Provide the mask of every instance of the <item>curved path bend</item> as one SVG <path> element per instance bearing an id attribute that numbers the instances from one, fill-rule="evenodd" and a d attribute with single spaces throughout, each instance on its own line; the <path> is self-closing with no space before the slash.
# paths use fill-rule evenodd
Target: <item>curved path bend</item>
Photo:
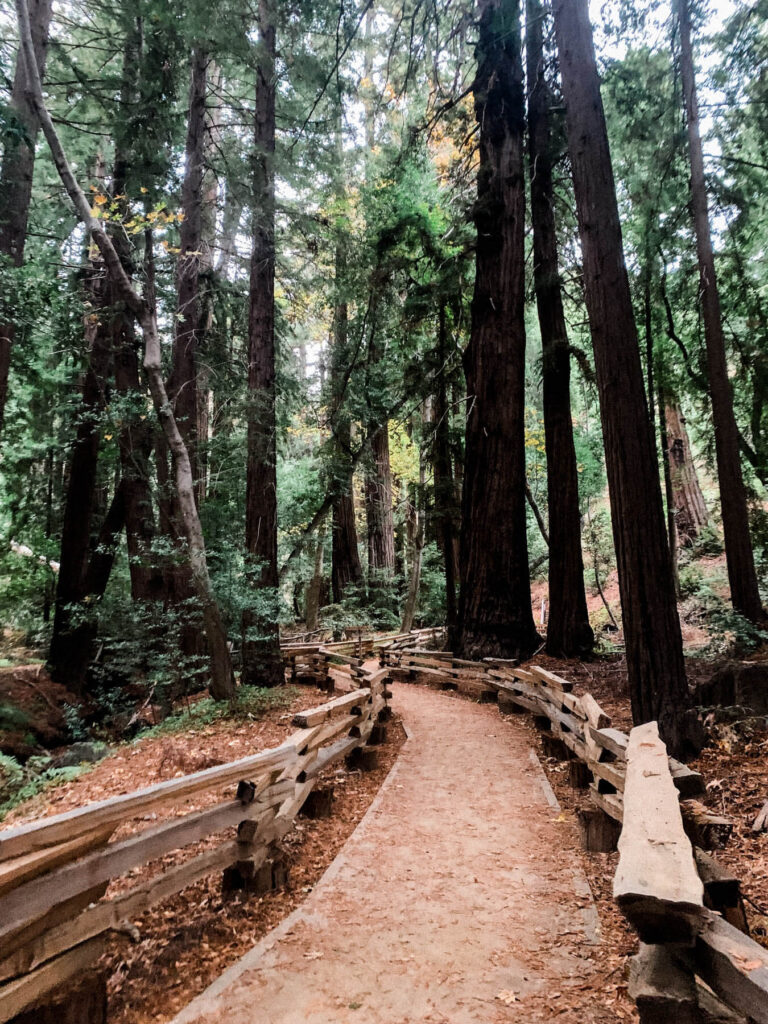
<path id="1" fill-rule="evenodd" d="M 415 686 L 395 685 L 395 703 L 411 736 L 368 813 L 304 904 L 175 1018 L 174 1024 L 493 1024 L 511 1022 L 608 1020 L 590 1002 L 590 978 L 599 970 L 599 933 L 594 905 L 554 797 L 522 727 L 513 719 L 503 719 L 494 705 L 478 705 Z"/>

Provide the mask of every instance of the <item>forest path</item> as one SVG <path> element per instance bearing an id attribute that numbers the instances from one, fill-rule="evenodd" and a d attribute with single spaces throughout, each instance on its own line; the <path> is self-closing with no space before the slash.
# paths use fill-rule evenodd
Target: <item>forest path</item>
<path id="1" fill-rule="evenodd" d="M 556 801 L 522 727 L 515 719 L 502 719 L 494 705 L 478 705 L 415 686 L 394 685 L 394 705 L 402 715 L 410 737 L 368 813 L 304 904 L 175 1018 L 174 1024 L 226 1021 L 230 1024 L 482 1024 L 539 1021 L 608 1021 L 594 1005 L 590 981 L 600 958 L 595 907 Z"/>

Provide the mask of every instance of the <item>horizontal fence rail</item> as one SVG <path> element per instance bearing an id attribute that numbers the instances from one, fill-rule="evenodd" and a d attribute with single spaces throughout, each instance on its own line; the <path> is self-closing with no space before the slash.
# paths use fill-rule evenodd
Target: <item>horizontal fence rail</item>
<path id="1" fill-rule="evenodd" d="M 733 830 L 733 822 L 709 809 L 698 798 L 707 793 L 703 776 L 668 755 L 654 722 L 635 728 L 628 734 L 612 727 L 611 719 L 590 693 L 575 695 L 573 683 L 542 667 L 494 660 L 467 662 L 413 644 L 400 649 L 384 648 L 379 657 L 394 679 L 461 691 L 484 700 L 498 700 L 500 711 L 530 711 L 540 731 L 545 753 L 568 761 L 571 784 L 588 790 L 600 827 L 590 834 L 593 825 L 587 811 L 580 812 L 586 848 L 608 850 L 618 845 L 620 856 L 613 896 L 640 938 L 640 950 L 631 963 L 630 990 L 644 1024 L 689 1024 L 722 1021 L 768 1024 L 768 950 L 749 937 L 739 881 L 708 852 L 725 847 Z"/>
<path id="2" fill-rule="evenodd" d="M 241 759 L 84 806 L 65 813 L 0 830 L 0 1024 L 6 1022 L 91 967 L 103 952 L 106 934 L 160 902 L 216 871 L 235 871 L 244 879 L 254 878 L 275 853 L 277 843 L 289 832 L 324 768 L 343 757 L 355 754 L 370 740 L 376 724 L 390 717 L 388 671 L 364 671 L 361 656 L 346 655 L 343 645 L 314 645 L 309 651 L 327 678 L 341 670 L 340 686 L 350 685 L 350 691 L 293 717 L 296 730 L 281 745 Z M 169 867 L 163 867 L 149 880 L 112 896 L 106 895 L 110 882 L 171 853 L 212 837 L 219 838 L 217 845 Z M 149 827 L 144 823 L 150 813 L 170 810 L 176 815 Z M 138 825 L 138 830 L 125 837 L 125 824 Z M 202 798 L 207 806 L 191 807 Z M 409 634 L 412 643 L 423 636 Z"/>

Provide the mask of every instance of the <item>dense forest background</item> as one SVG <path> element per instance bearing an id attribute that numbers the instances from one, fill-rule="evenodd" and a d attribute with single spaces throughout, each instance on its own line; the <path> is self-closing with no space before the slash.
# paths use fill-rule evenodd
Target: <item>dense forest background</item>
<path id="1" fill-rule="evenodd" d="M 642 536 L 617 541 L 617 531 L 649 519 L 638 504 L 609 502 L 608 483 L 620 480 L 604 452 L 626 452 L 607 417 L 633 402 L 631 389 L 602 351 L 586 231 L 582 154 L 573 152 L 576 82 L 560 64 L 567 11 L 556 28 L 545 5 L 447 0 L 254 0 L 253 4 L 161 1 L 28 0 L 29 29 L 53 131 L 125 278 L 121 285 L 95 232 L 88 233 L 41 127 L 20 56 L 16 8 L 0 4 L 0 620 L 9 661 L 36 653 L 70 693 L 111 708 L 141 687 L 166 700 L 210 682 L 215 695 L 231 693 L 232 666 L 245 684 L 268 685 L 282 680 L 277 628 L 290 635 L 445 624 L 465 656 L 531 654 L 546 626 L 550 653 L 582 654 L 622 641 L 616 568 L 628 579 Z M 766 220 L 768 185 L 768 2 L 676 4 L 623 0 L 591 7 L 642 380 L 643 415 L 658 486 L 685 638 L 707 654 L 764 641 L 760 595 L 768 594 L 768 386 Z M 717 318 L 724 351 L 719 393 L 695 157 L 687 68 L 696 74 L 706 202 L 719 288 Z M 501 339 L 485 321 L 478 295 L 499 267 L 508 276 L 510 325 Z M 508 195 L 481 204 L 501 152 L 515 189 L 514 245 L 507 249 Z M 483 408 L 505 425 L 496 444 L 483 447 Z M 157 374 L 144 362 L 153 328 L 159 345 Z M 513 101 L 495 108 L 489 99 L 500 81 Z M 189 501 L 204 539 L 203 571 Z M 168 426 L 169 407 L 187 464 Z M 739 507 L 722 509 L 721 491 Z"/>

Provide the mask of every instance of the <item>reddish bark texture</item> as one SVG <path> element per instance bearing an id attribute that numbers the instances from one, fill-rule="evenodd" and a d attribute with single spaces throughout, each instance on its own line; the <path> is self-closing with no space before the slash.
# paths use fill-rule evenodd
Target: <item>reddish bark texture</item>
<path id="1" fill-rule="evenodd" d="M 570 390 L 570 365 L 569 346 L 560 285 L 556 231 L 554 215 L 553 146 L 550 117 L 553 98 L 544 70 L 543 37 L 544 10 L 539 0 L 528 0 L 526 22 L 529 164 L 533 234 L 534 282 L 542 341 L 543 405 L 547 467 L 549 526 L 549 618 L 547 630 L 547 653 L 554 656 L 576 656 L 589 654 L 595 640 L 589 621 L 584 583 L 577 463 L 573 437 Z"/>
<path id="2" fill-rule="evenodd" d="M 703 527 L 707 525 L 709 517 L 693 460 L 685 420 L 679 405 L 675 403 L 667 403 L 664 411 L 665 417 L 667 455 L 670 471 L 670 480 L 677 536 L 681 546 L 690 546 L 695 540 Z"/>
<path id="3" fill-rule="evenodd" d="M 7 257 L 13 267 L 20 267 L 23 261 L 31 196 L 35 154 L 35 143 L 40 127 L 39 119 L 27 93 L 27 77 L 22 56 L 18 53 L 10 105 L 11 110 L 18 120 L 24 136 L 16 140 L 6 142 L 0 174 L 0 257 Z M 36 62 L 41 78 L 44 74 L 53 0 L 27 0 Z M 14 337 L 14 325 L 0 314 L 0 432 L 3 425 L 7 395 L 11 353 Z"/>
<path id="4" fill-rule="evenodd" d="M 638 337 L 624 257 L 617 202 L 587 0 L 554 0 L 554 15 L 583 258 L 585 292 L 594 349 L 627 654 L 629 686 L 635 723 L 656 719 L 671 752 L 682 753 L 685 745 L 688 695 L 670 554 L 667 542 L 658 470 L 640 359 Z"/>
<path id="5" fill-rule="evenodd" d="M 274 300 L 275 248 L 274 232 L 275 206 L 274 154 L 275 146 L 275 13 L 271 0 L 259 0 L 260 61 L 257 71 L 256 102 L 254 129 L 254 219 L 249 300 L 249 368 L 248 453 L 246 507 L 246 555 L 249 581 L 254 589 L 254 598 L 263 608 L 247 610 L 243 617 L 243 653 L 242 682 L 251 685 L 278 686 L 284 679 L 279 643 L 277 616 L 277 529 Z"/>
<path id="6" fill-rule="evenodd" d="M 464 355 L 467 390 L 466 457 L 462 510 L 461 567 L 458 648 L 463 657 L 528 657 L 540 643 L 532 618 L 526 528 L 524 426 L 525 332 L 524 321 L 524 255 L 525 193 L 523 163 L 524 99 L 519 10 L 516 0 L 485 0 L 480 5 L 478 68 L 474 85 L 475 111 L 480 131 L 480 161 L 475 219 L 477 231 L 476 273 L 470 341 Z"/>

